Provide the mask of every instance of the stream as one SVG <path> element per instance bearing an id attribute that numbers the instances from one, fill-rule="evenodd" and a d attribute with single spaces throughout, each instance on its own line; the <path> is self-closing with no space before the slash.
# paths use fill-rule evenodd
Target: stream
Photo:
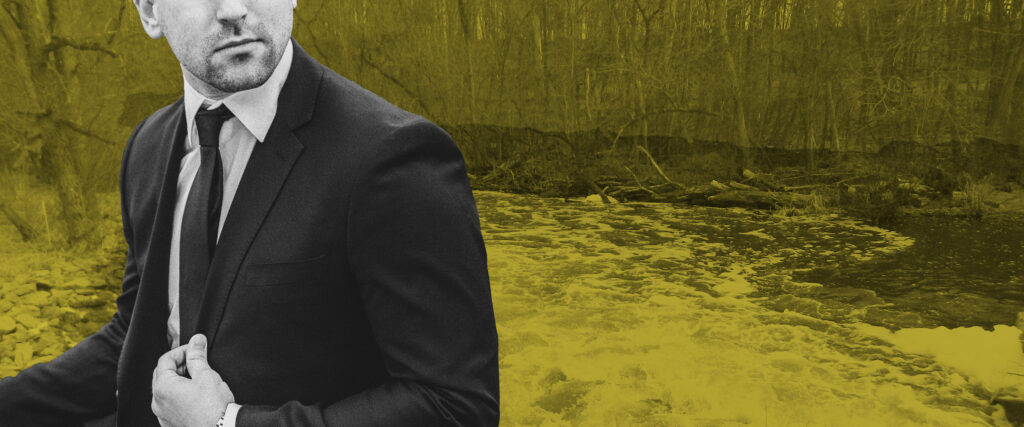
<path id="1" fill-rule="evenodd" d="M 540 425 L 1008 425 L 1001 408 L 988 404 L 995 393 L 1011 392 L 1024 383 L 1024 360 L 1014 321 L 1024 301 L 1024 219 L 1003 218 L 974 222 L 919 216 L 887 230 L 835 215 L 784 217 L 749 210 L 639 203 L 607 205 L 489 192 L 475 192 L 488 256 L 500 344 L 503 425 Z"/>

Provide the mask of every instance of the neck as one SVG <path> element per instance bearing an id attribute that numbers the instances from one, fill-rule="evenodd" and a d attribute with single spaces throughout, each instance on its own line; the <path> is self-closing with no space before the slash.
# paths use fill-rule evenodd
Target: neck
<path id="1" fill-rule="evenodd" d="M 197 77 L 186 69 L 182 67 L 184 77 L 191 87 L 208 99 L 214 101 L 218 101 L 223 99 L 230 95 L 232 92 L 223 91 L 214 87 Z"/>

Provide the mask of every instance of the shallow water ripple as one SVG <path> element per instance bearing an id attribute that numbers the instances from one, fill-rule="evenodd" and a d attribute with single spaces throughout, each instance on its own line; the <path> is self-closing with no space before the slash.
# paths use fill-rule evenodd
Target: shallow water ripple
<path id="1" fill-rule="evenodd" d="M 868 291 L 832 289 L 828 299 L 814 298 L 813 293 L 825 292 L 820 284 L 793 281 L 793 271 L 862 261 L 903 250 L 914 242 L 896 233 L 831 216 L 786 218 L 736 210 L 651 204 L 602 205 L 478 191 L 477 201 L 487 248 L 500 343 L 503 424 L 512 425 L 945 425 L 949 426 L 1006 424 L 1002 415 L 988 404 L 992 386 L 938 360 L 934 355 L 907 351 L 862 322 L 871 309 L 884 309 L 887 303 Z"/>

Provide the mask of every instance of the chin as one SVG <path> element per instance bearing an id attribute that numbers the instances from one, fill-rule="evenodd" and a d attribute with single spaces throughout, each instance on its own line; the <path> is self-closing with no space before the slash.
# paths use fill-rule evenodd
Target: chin
<path id="1" fill-rule="evenodd" d="M 236 92 L 256 88 L 263 84 L 269 79 L 275 69 L 264 61 L 257 61 L 251 57 L 249 60 L 226 65 L 217 72 L 213 72 L 214 78 L 208 81 L 211 85 L 222 91 L 229 92 Z"/>
<path id="2" fill-rule="evenodd" d="M 270 73 L 267 73 L 265 76 L 247 75 L 236 78 L 228 78 L 218 81 L 213 86 L 222 91 L 227 92 L 237 92 L 252 89 L 261 86 L 269 79 Z"/>

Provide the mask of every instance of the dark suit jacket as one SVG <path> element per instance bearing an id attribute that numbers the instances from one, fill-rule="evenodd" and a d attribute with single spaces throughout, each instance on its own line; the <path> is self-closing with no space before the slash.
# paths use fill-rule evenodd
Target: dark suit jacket
<path id="1" fill-rule="evenodd" d="M 182 328 L 208 334 L 210 363 L 229 385 L 242 406 L 238 426 L 496 425 L 498 418 L 497 340 L 483 240 L 461 153 L 446 133 L 426 120 L 398 108 L 316 62 L 296 44 L 293 65 L 280 96 L 278 113 L 264 142 L 255 147 L 222 230 L 198 319 L 182 319 Z M 143 120 L 128 141 L 121 168 L 122 218 L 129 249 L 121 294 L 112 322 L 53 361 L 29 368 L 16 377 L 0 381 L 0 425 L 70 425 L 117 410 L 118 425 L 131 427 L 158 425 L 150 409 L 152 372 L 158 357 L 166 351 L 167 269 L 176 179 L 186 129 L 182 99 Z"/>

